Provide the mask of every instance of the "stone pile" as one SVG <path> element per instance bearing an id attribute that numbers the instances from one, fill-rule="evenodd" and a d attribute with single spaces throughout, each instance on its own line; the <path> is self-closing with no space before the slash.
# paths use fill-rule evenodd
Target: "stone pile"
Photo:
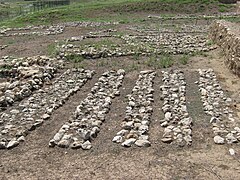
<path id="1" fill-rule="evenodd" d="M 226 57 L 225 62 L 229 69 L 239 76 L 240 76 L 240 31 L 239 24 L 230 23 L 225 21 L 217 21 L 212 24 L 212 25 L 210 29 L 210 37 L 216 44 L 220 46 Z"/>
<path id="2" fill-rule="evenodd" d="M 47 56 L 36 56 L 30 57 L 14 58 L 9 56 L 5 56 L 0 58 L 0 68 L 1 73 L 5 70 L 11 71 L 10 74 L 14 74 L 15 70 L 16 71 L 18 70 L 16 68 L 20 67 L 20 69 L 24 67 L 37 66 L 49 66 L 53 64 L 53 60 L 55 65 L 54 66 L 59 68 L 63 67 L 63 62 L 59 61 L 58 62 L 55 58 L 51 58 Z M 19 75 L 22 76 L 24 76 L 24 74 Z M 9 68 L 6 68 L 7 67 Z"/>
<path id="3" fill-rule="evenodd" d="M 238 123 L 239 123 L 239 119 L 237 119 L 234 115 L 233 111 L 230 106 L 232 102 L 231 98 L 227 98 L 224 93 L 221 87 L 213 70 L 211 69 L 199 69 L 200 79 L 199 77 L 199 82 L 195 82 L 198 84 L 200 93 L 201 93 L 201 99 L 203 103 L 203 107 L 206 114 L 210 116 L 211 116 L 210 123 L 212 124 L 213 128 L 212 128 L 214 135 L 214 142 L 217 144 L 222 144 L 226 143 L 230 144 L 232 143 L 236 143 L 240 141 L 240 129 Z"/>
<path id="4" fill-rule="evenodd" d="M 35 57 L 22 58 L 14 59 L 7 57 L 0 59 L 0 68 L 1 66 L 0 74 L 3 78 L 3 82 L 0 85 L 0 109 L 3 110 L 8 106 L 12 106 L 16 101 L 20 101 L 25 98 L 30 96 L 34 91 L 39 89 L 45 84 L 50 83 L 56 72 L 56 68 L 51 66 L 51 62 L 55 60 L 45 56 L 37 56 Z"/>
<path id="5" fill-rule="evenodd" d="M 164 118 L 161 122 L 161 127 L 165 127 L 163 136 L 162 141 L 165 143 L 175 143 L 179 146 L 190 145 L 192 144 L 192 119 L 189 115 L 187 109 L 185 93 L 186 95 L 186 84 L 183 72 L 179 70 L 175 70 L 172 72 L 167 72 L 163 71 L 163 84 L 160 88 L 162 93 L 161 99 L 163 100 L 163 105 L 162 110 L 164 113 Z"/>
<path id="6" fill-rule="evenodd" d="M 74 149 L 79 148 L 86 150 L 90 149 L 92 147 L 91 143 L 100 131 L 100 128 L 103 122 L 105 121 L 106 115 L 110 110 L 111 102 L 112 104 L 112 99 L 116 96 L 120 95 L 119 89 L 122 83 L 124 77 L 125 71 L 123 70 L 116 71 L 107 71 L 100 77 L 98 81 L 93 87 L 90 92 L 87 96 L 80 104 L 76 109 L 74 116 L 70 117 L 69 121 L 64 124 L 49 143 L 49 146 L 52 147 L 56 145 L 63 148 L 67 148 L 69 147 Z"/>
<path id="7" fill-rule="evenodd" d="M 70 69 L 65 72 L 53 82 L 51 86 L 38 90 L 27 99 L 25 99 L 18 104 L 1 113 L 0 114 L 0 149 L 9 149 L 17 146 L 20 142 L 25 140 L 25 136 L 31 131 L 32 131 L 37 127 L 43 124 L 44 121 L 48 119 L 51 115 L 53 111 L 62 106 L 68 99 L 72 95 L 80 89 L 88 80 L 92 78 L 94 72 L 92 71 L 81 69 Z"/>
<path id="8" fill-rule="evenodd" d="M 154 90 L 153 87 L 153 81 L 156 74 L 155 72 L 150 70 L 151 71 L 141 71 L 138 79 L 132 91 L 132 93 L 127 96 L 128 100 L 128 104 L 126 108 L 126 114 L 123 122 L 122 123 L 122 128 L 113 139 L 112 141 L 116 143 L 121 143 L 121 145 L 125 147 L 129 147 L 135 144 L 140 147 L 147 147 L 151 145 L 149 138 L 149 127 L 151 120 L 151 116 L 153 111 L 152 104 L 153 100 L 154 102 L 153 95 Z"/>

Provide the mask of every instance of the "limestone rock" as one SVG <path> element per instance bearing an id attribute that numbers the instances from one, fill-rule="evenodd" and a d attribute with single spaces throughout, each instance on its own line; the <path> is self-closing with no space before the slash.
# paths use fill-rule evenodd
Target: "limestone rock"
<path id="1" fill-rule="evenodd" d="M 217 135 L 217 136 L 214 137 L 214 142 L 217 144 L 224 144 L 224 138 L 221 137 Z"/>

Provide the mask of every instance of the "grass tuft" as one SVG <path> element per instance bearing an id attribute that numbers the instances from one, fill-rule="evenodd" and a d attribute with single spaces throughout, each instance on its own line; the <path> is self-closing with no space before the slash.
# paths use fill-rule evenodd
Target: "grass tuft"
<path id="1" fill-rule="evenodd" d="M 68 62 L 69 61 L 75 63 L 80 63 L 84 61 L 84 59 L 81 55 L 73 54 L 69 54 L 65 56 Z"/>
<path id="2" fill-rule="evenodd" d="M 183 55 L 180 59 L 180 63 L 184 65 L 186 65 L 187 64 L 189 60 L 189 56 L 187 55 Z"/>
<path id="3" fill-rule="evenodd" d="M 159 57 L 156 56 L 156 55 L 149 57 L 149 58 L 145 63 L 147 66 L 152 67 L 155 69 L 167 68 L 171 67 L 174 63 L 173 58 L 171 55 L 167 54 L 164 54 Z"/>

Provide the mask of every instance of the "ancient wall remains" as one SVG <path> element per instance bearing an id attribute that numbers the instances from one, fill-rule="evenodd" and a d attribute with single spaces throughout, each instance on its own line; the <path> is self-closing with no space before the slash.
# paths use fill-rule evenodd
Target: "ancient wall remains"
<path id="1" fill-rule="evenodd" d="M 225 62 L 229 69 L 239 76 L 240 76 L 240 24 L 232 23 L 221 20 L 222 21 L 216 21 L 211 25 L 210 30 L 210 37 L 213 41 L 215 43 L 220 46 L 220 47 L 224 53 L 225 57 Z"/>

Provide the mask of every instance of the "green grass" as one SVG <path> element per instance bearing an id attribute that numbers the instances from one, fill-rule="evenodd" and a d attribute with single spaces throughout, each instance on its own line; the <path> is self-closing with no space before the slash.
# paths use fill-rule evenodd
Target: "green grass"
<path id="1" fill-rule="evenodd" d="M 88 0 L 84 0 L 72 4 L 68 6 L 63 6 L 51 9 L 45 9 L 37 12 L 31 13 L 25 15 L 19 16 L 10 20 L 4 21 L 0 23 L 0 28 L 1 26 L 18 27 L 23 26 L 31 24 L 32 25 L 49 24 L 61 22 L 74 21 L 119 21 L 123 23 L 141 21 L 145 20 L 137 15 L 135 17 L 134 13 L 142 12 L 151 13 L 163 13 L 167 14 L 178 13 L 203 13 L 213 9 L 218 9 L 219 2 L 216 0 Z"/>
<path id="2" fill-rule="evenodd" d="M 171 55 L 167 54 L 164 54 L 159 57 L 155 56 L 156 55 L 149 57 L 149 58 L 145 63 L 147 66 L 152 67 L 155 69 L 167 68 L 171 67 L 174 63 L 173 58 Z"/>
<path id="3" fill-rule="evenodd" d="M 139 65 L 135 62 L 133 60 L 130 65 L 127 67 L 126 66 L 126 71 L 129 72 L 134 71 L 139 69 Z"/>
<path id="4" fill-rule="evenodd" d="M 219 7 L 219 11 L 222 12 L 227 12 L 229 8 L 232 8 L 234 6 L 231 4 L 220 4 L 218 5 Z"/>
<path id="5" fill-rule="evenodd" d="M 181 64 L 186 65 L 187 64 L 189 60 L 189 56 L 188 55 L 184 55 L 179 58 L 181 59 L 179 59 Z"/>
<path id="6" fill-rule="evenodd" d="M 47 54 L 52 57 L 56 56 L 57 54 L 56 44 L 49 44 L 47 47 Z"/>
<path id="7" fill-rule="evenodd" d="M 86 41 L 81 43 L 81 46 L 92 46 L 96 48 L 97 49 L 99 49 L 103 47 L 114 47 L 118 45 L 112 40 L 111 39 L 105 38 L 106 39 L 101 39 L 101 40 L 96 42 L 89 40 Z"/>
<path id="8" fill-rule="evenodd" d="M 230 18 L 225 18 L 225 20 L 236 23 L 240 23 L 240 17 L 228 17 Z"/>
<path id="9" fill-rule="evenodd" d="M 82 56 L 75 54 L 68 54 L 70 55 L 66 55 L 66 59 L 69 61 L 70 61 L 74 63 L 80 63 L 84 61 L 84 58 Z"/>

